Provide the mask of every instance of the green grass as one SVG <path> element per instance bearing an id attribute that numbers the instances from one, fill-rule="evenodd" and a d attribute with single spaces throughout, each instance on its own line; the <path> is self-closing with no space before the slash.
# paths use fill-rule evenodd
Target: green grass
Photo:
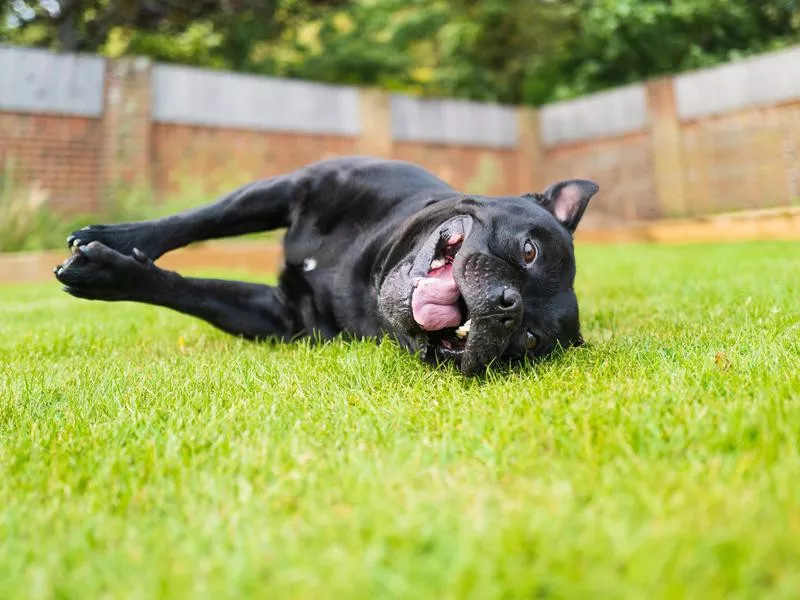
<path id="1" fill-rule="evenodd" d="M 253 345 L 227 336 L 196 320 L 153 307 L 74 301 L 51 284 L 0 289 L 0 598 L 315 598 L 796 598 L 800 581 L 800 244 L 767 243 L 725 246 L 661 247 L 581 247 L 578 284 L 587 346 L 534 367 L 479 382 L 424 367 L 392 345 L 332 343 L 321 347 Z"/>

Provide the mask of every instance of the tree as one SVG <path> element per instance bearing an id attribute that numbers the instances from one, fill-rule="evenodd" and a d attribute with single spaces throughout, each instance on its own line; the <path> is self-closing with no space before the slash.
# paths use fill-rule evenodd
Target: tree
<path id="1" fill-rule="evenodd" d="M 800 42 L 800 0 L 31 0 L 0 0 L 0 35 L 11 42 L 63 50 L 97 52 L 109 55 L 147 55 L 157 60 L 331 82 L 370 85 L 421 94 L 462 97 L 511 103 L 539 104 L 656 76 L 719 63 L 739 56 Z"/>
<path id="2" fill-rule="evenodd" d="M 559 72 L 572 74 L 568 85 L 560 85 L 554 97 L 573 95 L 662 75 L 713 65 L 746 55 L 800 42 L 800 3 L 795 0 L 579 0 L 575 3 L 578 13 L 575 43 L 555 60 Z"/>
<path id="3" fill-rule="evenodd" d="M 274 36 L 279 34 L 286 22 L 303 14 L 309 6 L 333 6 L 345 0 L 3 0 L 0 12 L 5 21 L 4 35 L 11 40 L 64 51 L 103 52 L 113 40 L 114 33 L 124 32 L 130 40 L 164 37 L 163 43 L 140 44 L 146 49 L 156 53 L 164 51 L 169 37 L 184 35 L 198 25 L 211 24 L 224 41 L 214 44 L 221 46 L 221 54 L 226 61 L 234 61 L 241 50 L 236 50 L 245 38 L 250 45 L 261 36 Z M 139 44 L 133 43 L 133 49 L 138 49 Z"/>

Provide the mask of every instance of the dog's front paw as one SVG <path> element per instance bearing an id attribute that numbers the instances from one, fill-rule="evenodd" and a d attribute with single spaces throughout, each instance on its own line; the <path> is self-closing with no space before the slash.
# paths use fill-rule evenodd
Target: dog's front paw
<path id="1" fill-rule="evenodd" d="M 80 247 L 87 246 L 93 242 L 97 242 L 124 255 L 132 255 L 133 249 L 138 248 L 147 255 L 152 255 L 152 251 L 147 234 L 146 228 L 141 224 L 137 223 L 106 225 L 90 225 L 74 232 L 67 237 L 67 246 L 73 251 Z"/>
<path id="2" fill-rule="evenodd" d="M 64 286 L 63 290 L 74 296 L 87 299 L 102 300 L 128 300 L 141 299 L 146 292 L 148 284 L 157 270 L 150 259 L 136 248 L 132 249 L 132 256 L 126 256 L 95 240 L 85 245 L 73 244 L 73 254 L 54 270 L 55 276 Z"/>

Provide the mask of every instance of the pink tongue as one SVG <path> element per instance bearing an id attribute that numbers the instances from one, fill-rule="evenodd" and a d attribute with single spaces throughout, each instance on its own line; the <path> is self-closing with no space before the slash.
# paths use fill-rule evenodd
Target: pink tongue
<path id="1" fill-rule="evenodd" d="M 412 310 L 414 319 L 424 330 L 433 331 L 451 327 L 457 327 L 461 321 L 461 314 L 457 304 L 460 293 L 452 274 L 452 265 L 446 265 L 430 275 L 426 278 L 420 279 L 412 295 Z"/>

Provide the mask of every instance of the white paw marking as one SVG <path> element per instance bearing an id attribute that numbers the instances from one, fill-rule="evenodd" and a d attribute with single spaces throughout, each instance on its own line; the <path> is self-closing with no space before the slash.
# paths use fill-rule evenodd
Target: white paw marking
<path id="1" fill-rule="evenodd" d="M 308 272 L 313 271 L 317 266 L 317 260 L 312 257 L 304 259 L 303 266 L 303 271 Z"/>

